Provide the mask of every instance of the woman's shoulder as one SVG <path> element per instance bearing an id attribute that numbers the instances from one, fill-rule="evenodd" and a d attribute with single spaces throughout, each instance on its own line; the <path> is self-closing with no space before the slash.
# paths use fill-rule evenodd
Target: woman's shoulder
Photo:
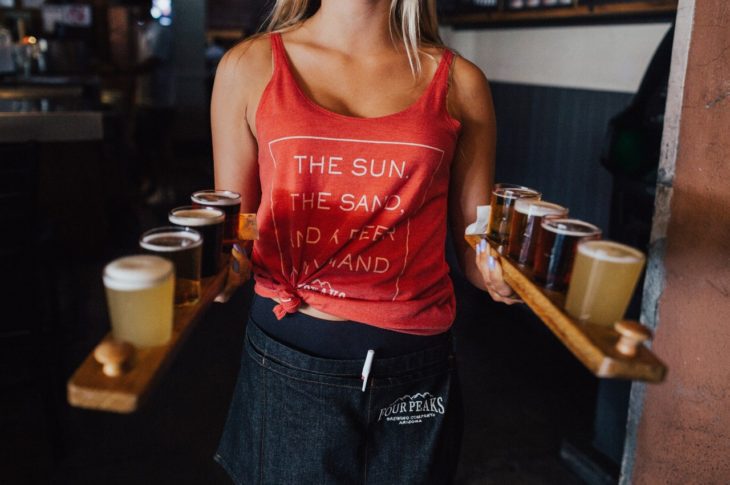
<path id="1" fill-rule="evenodd" d="M 457 89 L 461 89 L 468 92 L 489 90 L 487 78 L 482 69 L 472 62 L 457 54 L 454 59 L 452 66 L 452 71 L 451 76 L 453 86 Z"/>
<path id="2" fill-rule="evenodd" d="M 424 58 L 428 60 L 432 64 L 431 69 L 435 69 L 448 51 L 452 54 L 452 58 L 450 68 L 450 82 L 453 88 L 460 89 L 466 92 L 482 91 L 488 88 L 488 82 L 486 77 L 482 70 L 474 63 L 461 56 L 456 52 L 444 46 L 429 45 L 421 47 L 421 51 L 425 54 Z"/>
<path id="3" fill-rule="evenodd" d="M 269 34 L 261 34 L 242 41 L 226 52 L 219 64 L 216 71 L 216 81 L 221 81 L 234 83 L 241 88 L 253 85 L 265 84 L 271 75 L 273 69 L 271 43 Z"/>
<path id="4" fill-rule="evenodd" d="M 491 94 L 488 80 L 481 68 L 474 63 L 457 54 L 455 54 L 451 69 L 449 92 L 449 111 L 453 113 L 458 120 L 469 116 L 469 113 L 482 110 L 486 107 L 492 107 Z"/>

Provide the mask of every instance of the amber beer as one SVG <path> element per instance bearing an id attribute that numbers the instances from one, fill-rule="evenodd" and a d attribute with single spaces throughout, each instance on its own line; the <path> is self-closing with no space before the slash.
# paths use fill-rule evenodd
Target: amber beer
<path id="1" fill-rule="evenodd" d="M 227 190 L 201 190 L 192 194 L 191 199 L 193 205 L 203 207 L 214 207 L 223 211 L 225 215 L 225 222 L 223 238 L 223 244 L 225 248 L 230 248 L 237 238 L 239 220 L 239 216 L 241 205 L 241 197 L 239 193 Z"/>
<path id="2" fill-rule="evenodd" d="M 173 319 L 174 265 L 168 260 L 154 255 L 139 255 L 120 258 L 109 263 L 104 269 L 103 278 L 106 293 L 113 338 L 126 341 L 138 347 L 145 347 L 165 344 L 171 338 Z"/>
<path id="3" fill-rule="evenodd" d="M 199 232 L 186 227 L 161 227 L 145 232 L 139 242 L 141 248 L 147 252 L 170 260 L 175 268 L 175 294 L 174 301 L 176 305 L 188 305 L 197 303 L 200 297 L 201 289 L 201 256 L 203 239 Z"/>
<path id="4" fill-rule="evenodd" d="M 622 244 L 610 241 L 588 241 L 579 243 L 566 301 L 565 309 L 572 316 L 582 321 L 609 326 L 622 319 L 632 296 L 645 262 L 645 256 L 641 251 Z"/>
<path id="5" fill-rule="evenodd" d="M 520 199 L 516 201 L 509 234 L 508 255 L 519 264 L 529 266 L 533 265 L 537 233 L 544 216 L 567 217 L 568 209 L 556 204 L 535 199 Z"/>
<path id="6" fill-rule="evenodd" d="M 222 210 L 211 207 L 182 206 L 174 209 L 169 214 L 169 222 L 175 225 L 191 228 L 199 232 L 203 238 L 201 261 L 201 277 L 214 276 L 220 270 L 223 232 L 225 215 Z"/>
<path id="7" fill-rule="evenodd" d="M 509 237 L 510 224 L 513 212 L 515 202 L 520 199 L 540 199 L 541 193 L 527 187 L 511 184 L 500 183 L 495 185 L 492 193 L 490 218 L 488 228 L 488 237 L 492 240 L 500 245 L 506 245 Z"/>
<path id="8" fill-rule="evenodd" d="M 578 219 L 558 218 L 544 218 L 541 224 L 541 228 L 538 233 L 534 264 L 534 277 L 536 281 L 542 284 L 548 289 L 559 291 L 566 289 L 569 283 L 576 250 L 578 243 L 585 240 L 600 239 L 601 231 L 598 227 Z"/>

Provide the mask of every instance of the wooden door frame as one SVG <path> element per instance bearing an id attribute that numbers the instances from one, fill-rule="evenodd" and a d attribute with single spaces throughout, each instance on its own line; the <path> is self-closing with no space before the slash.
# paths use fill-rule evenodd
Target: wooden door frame
<path id="1" fill-rule="evenodd" d="M 665 288 L 665 273 L 664 260 L 667 238 L 667 233 L 671 212 L 671 203 L 679 143 L 685 86 L 695 9 L 695 0 L 679 0 L 673 41 L 672 56 L 663 131 L 660 161 L 657 180 L 655 206 L 642 302 L 641 321 L 655 332 L 659 322 L 658 308 L 660 298 Z M 642 416 L 646 386 L 650 385 L 635 380 L 631 390 L 620 480 L 620 485 L 631 485 L 636 455 L 637 433 Z"/>

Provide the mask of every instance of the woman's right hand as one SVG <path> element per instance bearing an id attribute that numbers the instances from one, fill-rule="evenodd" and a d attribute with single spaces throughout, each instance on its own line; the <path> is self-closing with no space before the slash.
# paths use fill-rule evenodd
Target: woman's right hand
<path id="1" fill-rule="evenodd" d="M 503 275 L 498 253 L 488 244 L 486 240 L 482 239 L 476 246 L 476 264 L 481 274 L 488 292 L 494 301 L 501 302 L 510 305 L 517 303 L 523 303 L 516 293 L 505 281 Z"/>

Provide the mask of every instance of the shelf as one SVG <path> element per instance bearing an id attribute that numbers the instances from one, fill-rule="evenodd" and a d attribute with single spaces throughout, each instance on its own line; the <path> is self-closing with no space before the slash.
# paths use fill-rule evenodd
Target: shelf
<path id="1" fill-rule="evenodd" d="M 201 299 L 196 305 L 175 308 L 172 337 L 166 345 L 137 350 L 129 369 L 119 377 L 108 377 L 102 371 L 102 366 L 94 359 L 93 351 L 89 354 L 67 383 L 67 397 L 71 406 L 121 413 L 135 412 L 149 395 L 170 363 L 208 307 L 223 288 L 228 270 L 224 269 L 220 274 L 202 280 Z"/>
<path id="2" fill-rule="evenodd" d="M 236 42 L 242 40 L 245 36 L 243 29 L 227 28 L 229 29 L 221 28 L 213 28 L 206 31 L 206 36 L 208 40 L 217 39 L 222 39 L 231 42 Z"/>
<path id="3" fill-rule="evenodd" d="M 520 297 L 574 356 L 589 370 L 598 377 L 637 380 L 652 382 L 660 382 L 664 379 L 667 369 L 664 363 L 660 360 L 644 345 L 639 345 L 636 355 L 629 357 L 618 351 L 617 346 L 620 336 L 613 328 L 580 322 L 570 317 L 562 310 L 565 296 L 561 293 L 545 290 L 532 282 L 529 271 L 522 270 L 507 257 L 502 256 L 500 260 L 505 281 L 518 293 Z M 485 236 L 479 235 L 466 235 L 466 239 L 473 248 Z"/>
<path id="4" fill-rule="evenodd" d="M 626 3 L 616 3 L 591 6 L 585 5 L 539 9 L 507 10 L 472 10 L 461 13 L 444 14 L 440 20 L 440 24 L 458 27 L 480 27 L 497 26 L 506 27 L 524 24 L 548 24 L 571 23 L 600 22 L 616 20 L 631 20 L 674 15 L 677 9 L 678 0 L 648 0 Z"/>

